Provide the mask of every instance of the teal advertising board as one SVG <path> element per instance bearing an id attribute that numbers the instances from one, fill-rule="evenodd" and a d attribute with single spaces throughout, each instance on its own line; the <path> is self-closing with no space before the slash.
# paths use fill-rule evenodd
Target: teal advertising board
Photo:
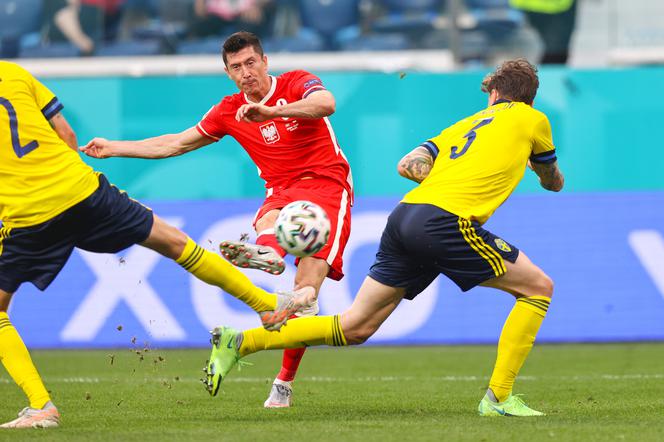
<path id="1" fill-rule="evenodd" d="M 550 117 L 561 166 L 566 175 L 566 191 L 581 192 L 664 189 L 661 129 L 661 104 L 664 100 L 664 67 L 607 70 L 572 70 L 564 68 L 543 69 L 540 76 L 541 86 L 535 105 Z M 364 196 L 395 196 L 406 192 L 413 185 L 396 174 L 396 162 L 408 151 L 452 123 L 486 106 L 486 96 L 479 89 L 484 70 L 445 74 L 409 73 L 405 75 L 355 72 L 321 73 L 321 78 L 337 99 L 337 111 L 331 118 L 336 134 L 353 168 L 357 194 Z M 51 78 L 44 81 L 65 103 L 65 114 L 77 131 L 81 144 L 96 136 L 118 139 L 137 139 L 180 131 L 195 125 L 206 111 L 225 95 L 235 92 L 233 83 L 222 75 L 203 76 L 78 78 Z M 261 197 L 263 186 L 250 159 L 234 140 L 226 139 L 185 156 L 157 161 L 130 159 L 86 160 L 109 176 L 110 180 L 139 199 L 172 200 Z M 537 181 L 531 173 L 516 191 L 522 193 L 539 192 Z"/>

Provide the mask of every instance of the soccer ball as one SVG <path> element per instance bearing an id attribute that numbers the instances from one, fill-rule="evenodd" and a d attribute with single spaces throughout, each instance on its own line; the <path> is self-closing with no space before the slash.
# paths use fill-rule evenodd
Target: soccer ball
<path id="1" fill-rule="evenodd" d="M 309 201 L 300 200 L 290 203 L 281 209 L 275 224 L 275 232 L 277 240 L 281 247 L 289 253 L 295 256 L 302 257 L 310 256 L 321 250 L 327 243 L 330 232 L 330 221 L 324 210 L 319 206 Z"/>

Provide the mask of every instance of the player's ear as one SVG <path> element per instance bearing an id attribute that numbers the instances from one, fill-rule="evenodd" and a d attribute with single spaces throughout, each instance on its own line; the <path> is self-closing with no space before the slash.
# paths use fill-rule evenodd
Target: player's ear
<path id="1" fill-rule="evenodd" d="M 264 54 L 262 58 L 263 60 L 264 65 L 265 63 L 266 69 L 268 65 L 268 59 L 267 55 Z"/>

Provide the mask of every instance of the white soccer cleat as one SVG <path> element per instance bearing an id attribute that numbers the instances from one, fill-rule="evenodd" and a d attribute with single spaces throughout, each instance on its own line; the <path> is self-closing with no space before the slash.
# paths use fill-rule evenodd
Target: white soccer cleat
<path id="1" fill-rule="evenodd" d="M 12 429 L 35 428 L 55 428 L 59 426 L 60 420 L 60 416 L 55 406 L 50 401 L 41 409 L 36 409 L 28 407 L 24 408 L 18 415 L 18 418 L 4 424 L 0 425 L 0 429 Z"/>
<path id="2" fill-rule="evenodd" d="M 292 386 L 292 382 L 284 381 L 277 379 L 275 379 L 270 392 L 270 395 L 264 403 L 264 408 L 289 408 L 292 404 L 292 397 L 293 393 Z"/>
<path id="3" fill-rule="evenodd" d="M 219 246 L 221 254 L 234 265 L 238 267 L 261 270 L 274 275 L 280 275 L 285 269 L 285 263 L 283 259 L 272 247 L 259 245 L 240 241 L 222 241 Z"/>
<path id="4" fill-rule="evenodd" d="M 292 292 L 277 291 L 277 308 L 273 311 L 258 312 L 264 328 L 269 331 L 278 331 L 288 320 L 292 315 L 301 316 L 308 316 L 315 315 L 318 311 L 318 305 L 314 287 L 307 286 L 296 291 Z"/>

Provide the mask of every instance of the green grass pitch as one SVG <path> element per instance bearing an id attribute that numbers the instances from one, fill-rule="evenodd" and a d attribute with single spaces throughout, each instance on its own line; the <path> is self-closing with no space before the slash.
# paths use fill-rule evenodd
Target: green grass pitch
<path id="1" fill-rule="evenodd" d="M 171 350 L 35 351 L 32 355 L 63 416 L 63 427 L 53 430 L 0 430 L 0 440 L 125 441 L 213 441 L 442 441 L 649 441 L 664 440 L 664 344 L 636 344 L 586 345 L 536 345 L 517 383 L 516 392 L 525 394 L 526 403 L 549 414 L 542 418 L 481 418 L 476 415 L 476 407 L 485 390 L 495 355 L 494 346 L 366 347 L 343 349 L 310 349 L 304 359 L 296 386 L 294 408 L 287 410 L 266 410 L 261 407 L 281 357 L 280 352 L 264 353 L 247 358 L 254 365 L 232 373 L 222 386 L 218 397 L 210 398 L 199 381 L 208 351 L 202 350 Z M 3 369 L 0 375 L 0 420 L 11 420 L 26 401 Z"/>

